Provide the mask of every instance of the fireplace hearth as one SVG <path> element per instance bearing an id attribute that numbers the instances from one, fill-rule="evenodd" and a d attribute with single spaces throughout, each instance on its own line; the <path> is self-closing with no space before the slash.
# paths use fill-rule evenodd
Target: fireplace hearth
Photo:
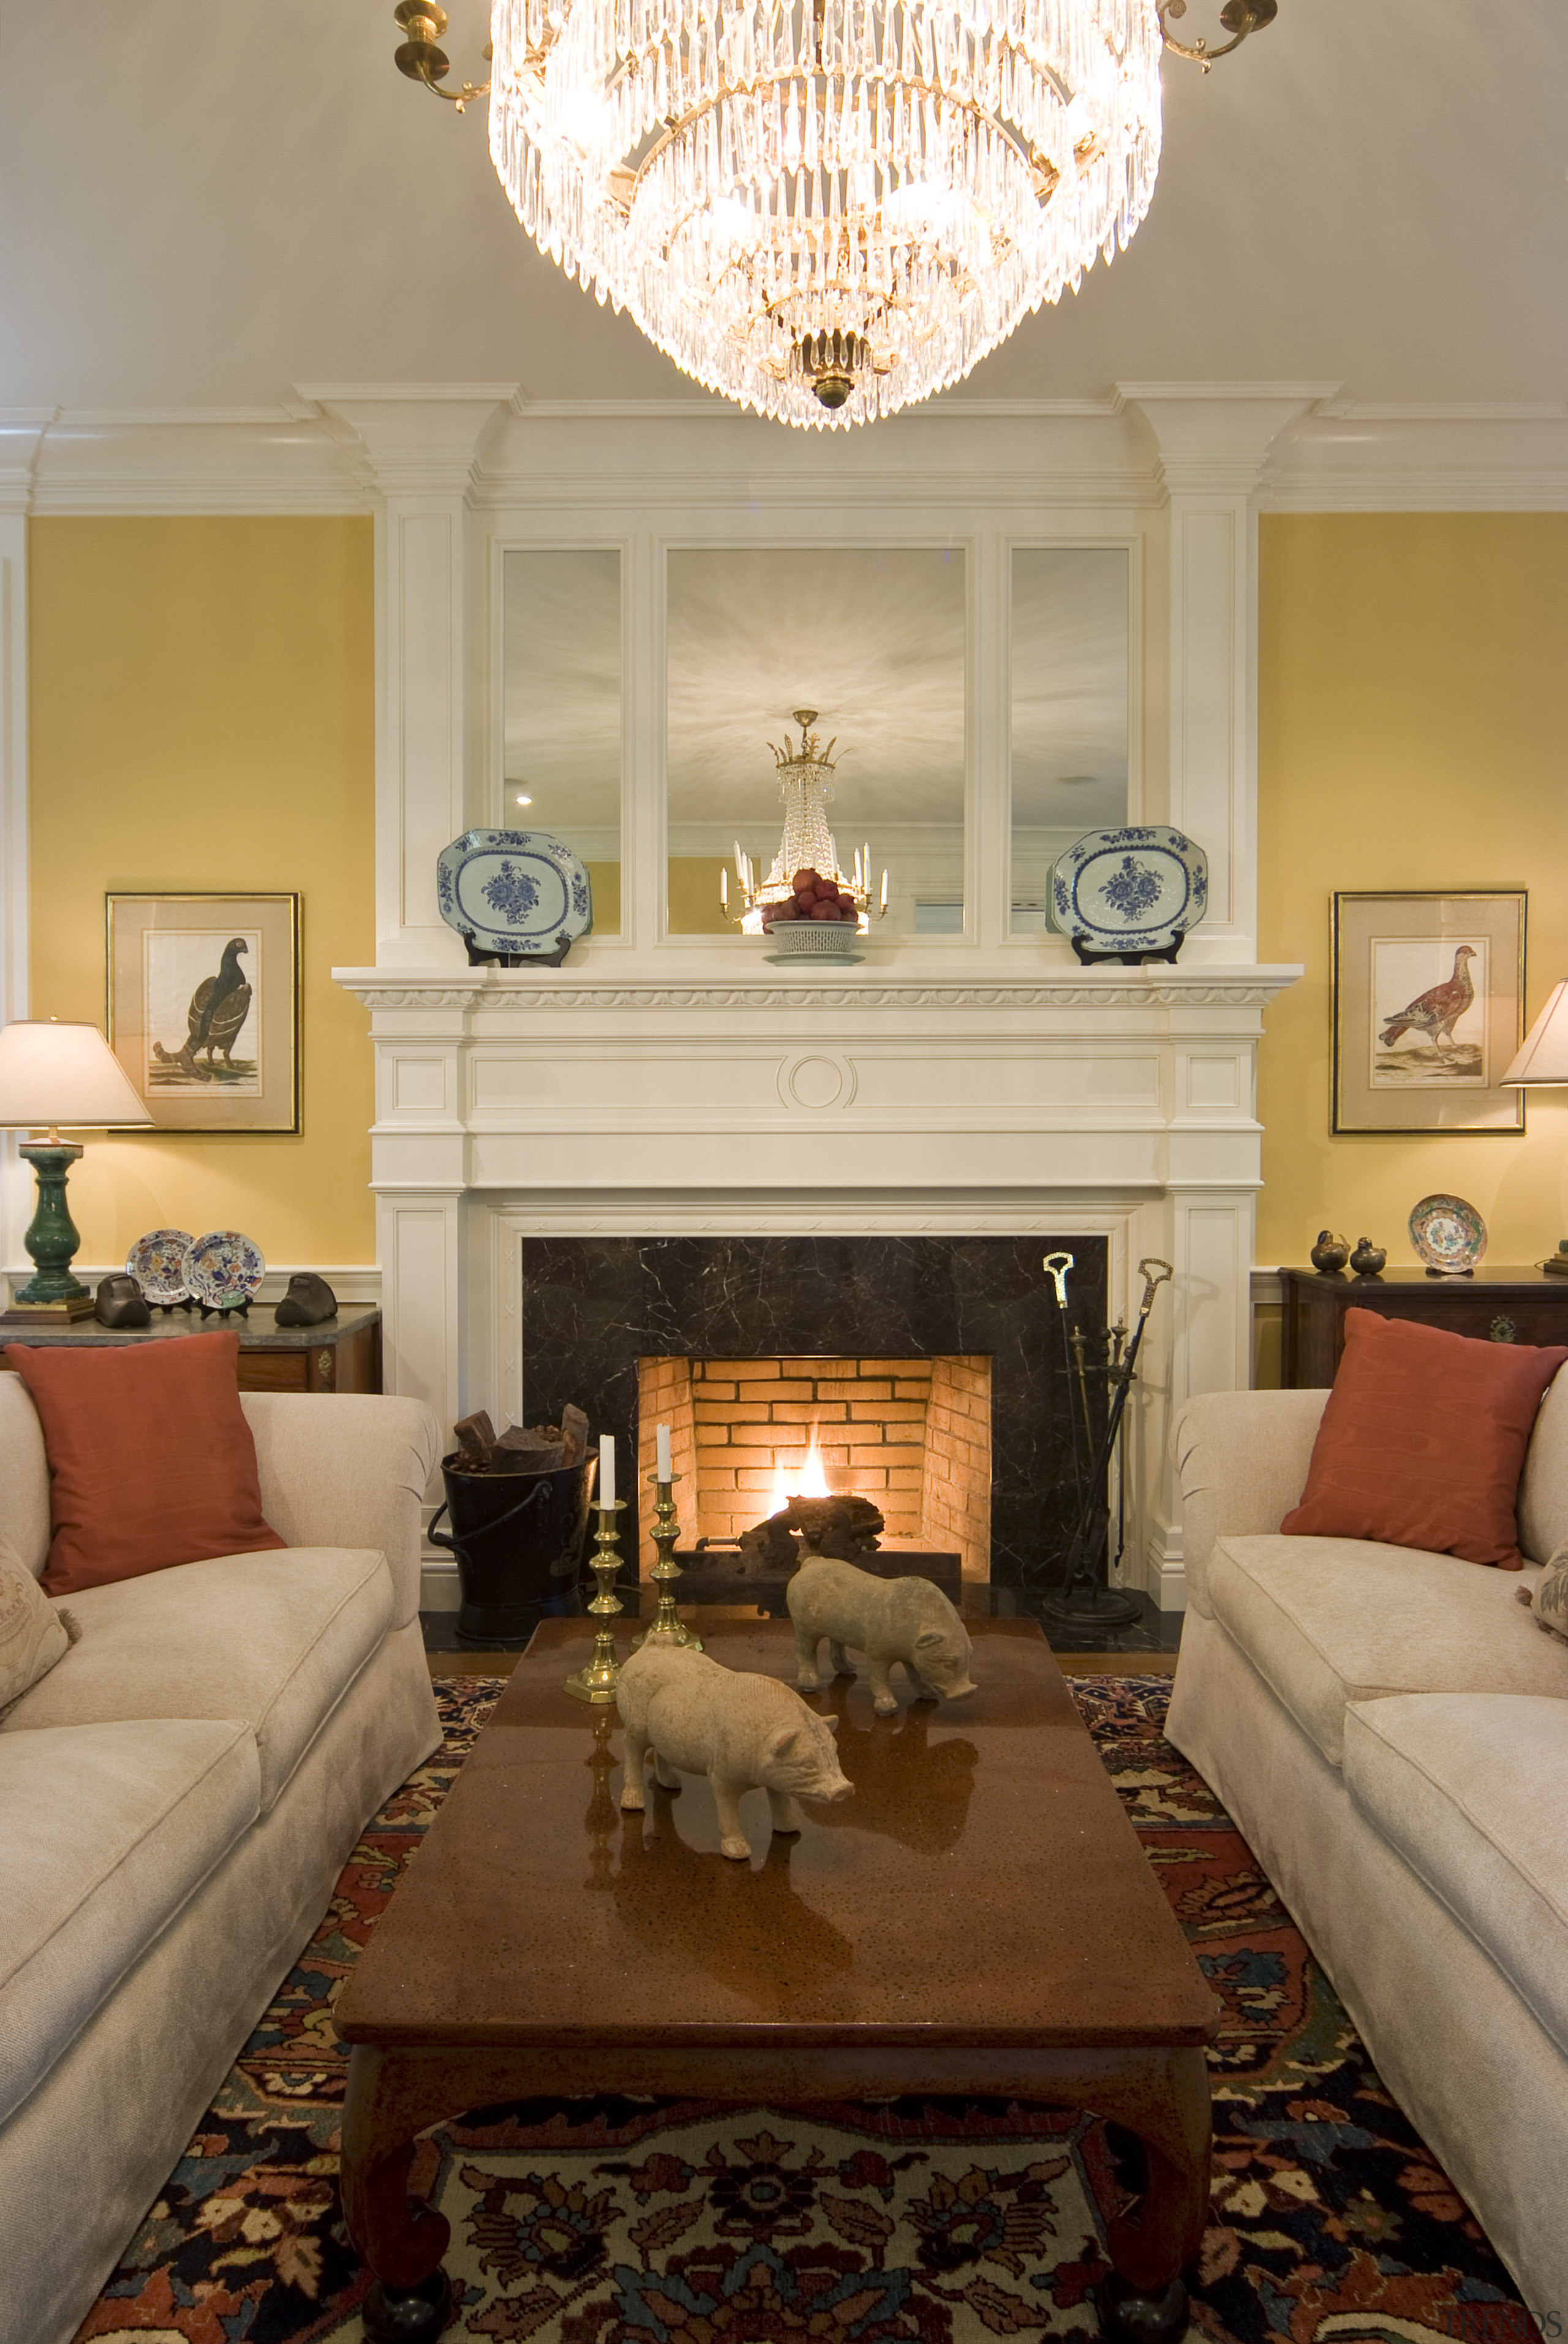
<path id="1" fill-rule="evenodd" d="M 829 1489 L 857 1490 L 889 1513 L 888 1500 L 917 1498 L 922 1466 L 913 1441 L 898 1438 L 919 1419 L 925 1449 L 949 1439 L 979 1450 L 975 1394 L 989 1379 L 989 1538 L 976 1535 L 980 1513 L 905 1507 L 890 1517 L 890 1543 L 939 1544 L 964 1554 L 964 1578 L 1017 1589 L 1048 1589 L 1061 1573 L 1074 1519 L 1071 1439 L 1055 1304 L 1039 1237 L 526 1238 L 522 1243 L 522 1380 L 529 1420 L 554 1420 L 569 1398 L 588 1409 L 593 1430 L 615 1434 L 618 1483 L 638 1499 L 638 1530 L 622 1550 L 645 1561 L 652 1513 L 644 1452 L 655 1418 L 676 1424 L 682 1545 L 699 1536 L 701 1503 L 710 1507 L 710 1535 L 731 1536 L 769 1511 L 776 1453 L 806 1456 L 814 1410 Z M 1106 1326 L 1107 1240 L 1092 1236 L 1050 1240 L 1076 1257 L 1071 1292 L 1075 1318 L 1091 1332 Z M 721 1406 L 786 1410 L 765 1444 L 735 1437 L 760 1419 L 741 1414 L 721 1428 L 713 1411 Z M 728 1489 L 701 1490 L 700 1450 L 730 1457 Z M 789 1399 L 741 1400 L 741 1384 L 794 1387 Z M 869 1417 L 878 1407 L 875 1441 L 850 1437 Z M 680 1376 L 689 1378 L 689 1417 L 676 1405 Z M 650 1368 L 671 1380 L 649 1384 Z"/>

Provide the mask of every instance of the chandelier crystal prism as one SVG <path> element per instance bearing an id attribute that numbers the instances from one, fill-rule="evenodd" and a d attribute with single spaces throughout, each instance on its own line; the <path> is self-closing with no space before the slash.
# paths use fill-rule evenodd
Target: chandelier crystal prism
<path id="1" fill-rule="evenodd" d="M 1278 0 L 1223 0 L 1224 45 L 1176 41 L 1167 20 L 1184 16 L 1189 0 L 492 0 L 490 82 L 443 91 L 445 12 L 432 0 L 398 0 L 399 69 L 457 106 L 489 95 L 491 157 L 520 222 L 548 257 L 636 324 L 695 380 L 745 407 L 798 427 L 842 428 L 890 414 L 960 380 L 1030 312 L 1077 288 L 1096 258 L 1124 249 L 1150 207 L 1161 152 L 1161 47 L 1209 67 L 1275 16 Z"/>
<path id="2" fill-rule="evenodd" d="M 1095 258 L 1126 247 L 1151 201 L 1161 150 L 1160 23 L 1151 0 L 497 0 L 492 14 L 491 157 L 521 223 L 550 259 L 618 308 L 695 379 L 744 406 L 795 425 L 840 428 L 891 413 L 960 379 L 1029 312 L 1076 285 Z"/>

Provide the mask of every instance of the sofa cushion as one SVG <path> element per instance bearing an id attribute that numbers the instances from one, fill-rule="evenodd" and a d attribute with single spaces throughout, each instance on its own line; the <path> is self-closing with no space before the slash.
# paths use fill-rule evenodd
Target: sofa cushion
<path id="1" fill-rule="evenodd" d="M 1478 1569 L 1457 1558 L 1356 1541 L 1277 1535 L 1220 1538 L 1210 1560 L 1209 1582 L 1215 1615 L 1330 1763 L 1342 1763 L 1346 1702 L 1412 1692 L 1513 1692 L 1568 1697 L 1568 1645 L 1537 1632 L 1531 1612 L 1515 1600 L 1520 1578 Z M 1523 1582 L 1531 1586 L 1539 1573 L 1531 1569 Z"/>
<path id="2" fill-rule="evenodd" d="M 1568 1702 L 1493 1692 L 1397 1697 L 1350 1707 L 1345 1720 L 1344 1779 L 1352 1800 L 1503 1972 L 1562 2052 L 1568 2053 Z"/>
<path id="3" fill-rule="evenodd" d="M 0 1531 L 34 1577 L 40 1577 L 46 1562 L 50 1531 L 48 1470 L 41 1426 L 36 1410 L 19 1376 L 0 1370 Z"/>
<path id="4" fill-rule="evenodd" d="M 216 1331 L 146 1346 L 71 1349 L 10 1343 L 5 1356 L 26 1386 L 41 1419 L 48 1460 L 53 1531 L 44 1583 L 52 1594 L 64 1594 L 201 1559 L 279 1547 L 285 1543 L 262 1515 L 254 1440 L 240 1406 L 236 1377 L 239 1338 Z"/>
<path id="5" fill-rule="evenodd" d="M 73 1640 L 69 1618 L 50 1602 L 33 1574 L 27 1571 L 6 1541 L 0 1537 L 0 1713 L 32 1688 L 65 1654 Z"/>
<path id="6" fill-rule="evenodd" d="M 5 1816 L 5 1882 L 0 1902 L 0 2123 L 8 2117 L 258 1814 L 259 1773 L 255 1738 L 240 1721 L 154 1720 L 0 1733 L 0 1811 Z"/>
<path id="7" fill-rule="evenodd" d="M 393 1623 L 393 1588 L 379 1551 L 307 1548 L 214 1559 L 85 1591 L 71 1599 L 82 1637 L 54 1670 L 0 1720 L 0 1736 L 37 1727 L 164 1717 L 239 1719 L 250 1725 L 259 1747 L 262 1810 L 269 1810 L 318 1730 Z M 1539 1639 L 1521 1611 L 1522 1626 Z"/>
<path id="8" fill-rule="evenodd" d="M 1462 1556 L 1472 1562 L 1516 1570 L 1521 1566 L 1515 1504 L 1526 1451 L 1547 1386 L 1568 1359 L 1568 1349 L 1493 1343 L 1352 1308 L 1345 1312 L 1345 1346 L 1317 1436 L 1301 1502 L 1279 1524 L 1283 1534 L 1342 1537 Z"/>
<path id="9" fill-rule="evenodd" d="M 1518 1494 L 1517 1517 L 1521 1547 L 1527 1560 L 1544 1562 L 1568 1540 L 1568 1376 L 1559 1376 L 1549 1389 L 1541 1408 L 1528 1450 Z"/>

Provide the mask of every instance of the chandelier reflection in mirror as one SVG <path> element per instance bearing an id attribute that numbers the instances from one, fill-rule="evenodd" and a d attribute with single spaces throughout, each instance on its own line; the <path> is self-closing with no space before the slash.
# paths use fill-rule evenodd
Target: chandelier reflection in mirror
<path id="1" fill-rule="evenodd" d="M 493 0 L 490 82 L 441 91 L 450 64 L 436 44 L 447 20 L 432 0 L 400 0 L 398 67 L 458 106 L 488 94 L 492 160 L 522 225 L 552 260 L 636 322 L 688 375 L 738 403 L 797 426 L 841 427 L 890 414 L 960 379 L 1030 311 L 1076 288 L 1094 258 L 1125 248 L 1148 209 L 1159 166 L 1161 44 L 1204 68 L 1275 16 L 1278 0 L 1224 0 L 1225 45 L 1176 42 L 1168 30 L 1188 0 Z"/>

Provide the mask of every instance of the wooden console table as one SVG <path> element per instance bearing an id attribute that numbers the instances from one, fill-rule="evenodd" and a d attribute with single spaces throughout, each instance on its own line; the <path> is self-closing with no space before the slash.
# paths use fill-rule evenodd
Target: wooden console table
<path id="1" fill-rule="evenodd" d="M 255 1305 L 246 1318 L 230 1319 L 176 1311 L 166 1317 L 156 1313 L 149 1329 L 108 1329 L 89 1318 L 68 1328 L 19 1327 L 0 1329 L 0 1340 L 23 1344 L 68 1348 L 144 1346 L 217 1331 L 235 1331 L 239 1335 L 238 1387 L 242 1391 L 380 1392 L 382 1389 L 382 1314 L 377 1307 L 347 1304 L 332 1318 L 312 1328 L 277 1327 L 272 1306 Z"/>
<path id="2" fill-rule="evenodd" d="M 1479 1339 L 1538 1345 L 1568 1343 L 1568 1279 L 1531 1268 L 1482 1266 L 1471 1277 L 1430 1278 L 1421 1270 L 1393 1270 L 1371 1278 L 1321 1274 L 1309 1269 L 1287 1268 L 1281 1270 L 1283 1305 L 1282 1381 L 1285 1388 L 1330 1386 L 1344 1345 L 1344 1312 L 1353 1307 Z"/>

